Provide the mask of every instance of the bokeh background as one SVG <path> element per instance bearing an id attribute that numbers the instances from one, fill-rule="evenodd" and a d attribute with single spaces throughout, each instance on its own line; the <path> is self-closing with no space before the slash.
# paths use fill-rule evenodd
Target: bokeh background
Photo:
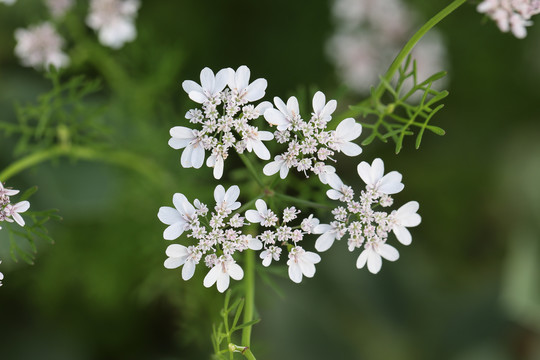
<path id="1" fill-rule="evenodd" d="M 143 1 L 136 23 L 138 39 L 117 51 L 101 47 L 88 28 L 86 36 L 127 74 L 126 84 L 110 83 L 95 63 L 79 53 L 63 77 L 85 74 L 89 79 L 103 78 L 102 90 L 86 101 L 102 108 L 98 120 L 107 126 L 109 146 L 137 154 L 142 164 L 153 163 L 159 170 L 149 176 L 110 164 L 62 158 L 28 169 L 10 180 L 7 185 L 22 189 L 37 185 L 39 190 L 31 200 L 33 209 L 57 208 L 64 220 L 47 225 L 55 244 L 39 242 L 34 266 L 10 260 L 8 237 L 0 230 L 0 269 L 6 277 L 0 292 L 0 359 L 209 359 L 211 351 L 210 338 L 211 324 L 217 321 L 223 298 L 216 290 L 202 287 L 202 270 L 189 282 L 181 281 L 180 272 L 162 268 L 167 243 L 161 237 L 163 226 L 156 217 L 158 207 L 169 204 L 174 191 L 209 201 L 215 182 L 209 169 L 181 169 L 178 153 L 167 146 L 169 127 L 186 123 L 183 116 L 191 104 L 181 88 L 183 79 L 197 79 L 201 68 L 250 66 L 253 76 L 268 79 L 267 99 L 295 94 L 302 98 L 317 88 L 338 101 L 342 112 L 365 97 L 347 89 L 328 55 L 328 41 L 339 26 L 332 15 L 332 1 Z M 382 156 L 388 168 L 402 172 L 406 189 L 397 198 L 398 203 L 418 199 L 423 223 L 413 230 L 413 245 L 398 248 L 402 257 L 395 263 L 385 263 L 377 276 L 355 269 L 356 254 L 349 253 L 342 242 L 324 254 L 315 278 L 298 285 L 276 275 L 281 295 L 257 278 L 257 311 L 263 322 L 254 327 L 252 348 L 259 359 L 442 359 L 471 360 L 540 359 L 540 61 L 540 25 L 531 27 L 524 41 L 503 33 L 474 10 L 476 5 L 470 1 L 437 26 L 446 48 L 447 85 L 450 95 L 433 123 L 447 130 L 446 136 L 426 135 L 418 151 L 410 138 L 399 155 L 395 155 L 393 145 L 376 142 L 364 148 L 363 161 Z M 32 103 L 52 85 L 40 72 L 20 66 L 14 54 L 14 30 L 48 18 L 39 0 L 21 0 L 14 7 L 0 6 L 0 121 L 16 123 L 15 103 Z M 448 1 L 405 1 L 416 13 L 418 25 L 441 9 Z M 0 170 L 20 157 L 13 152 L 17 137 L 0 134 Z M 82 23 L 87 4 L 80 0 L 72 17 Z M 226 174 L 225 183 L 242 185 L 242 175 Z M 343 177 L 358 182 L 352 161 L 343 168 L 352 170 Z"/>

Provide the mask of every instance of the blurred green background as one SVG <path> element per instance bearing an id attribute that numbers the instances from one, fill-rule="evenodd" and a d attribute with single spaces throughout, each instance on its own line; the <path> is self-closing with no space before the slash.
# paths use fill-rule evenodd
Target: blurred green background
<path id="1" fill-rule="evenodd" d="M 339 98 L 340 111 L 363 98 L 345 91 L 325 53 L 325 44 L 334 30 L 329 1 L 143 1 L 137 20 L 138 39 L 117 51 L 98 47 L 129 75 L 124 87 L 103 81 L 102 90 L 88 100 L 103 109 L 99 120 L 111 129 L 106 136 L 116 149 L 129 151 L 162 170 L 153 177 L 99 162 L 77 161 L 64 158 L 25 170 L 6 184 L 22 190 L 37 184 L 39 191 L 31 198 L 32 209 L 58 208 L 63 219 L 48 226 L 55 245 L 39 242 L 35 266 L 10 260 L 7 236 L 0 230 L 0 269 L 6 277 L 0 292 L 0 359 L 206 359 L 210 357 L 210 331 L 224 299 L 220 293 L 202 286 L 202 267 L 188 283 L 181 280 L 179 271 L 166 270 L 162 265 L 168 243 L 161 237 L 163 226 L 156 217 L 158 207 L 170 204 L 173 192 L 181 192 L 192 198 L 210 201 L 215 183 L 208 168 L 183 170 L 179 164 L 180 153 L 167 146 L 169 127 L 185 124 L 184 113 L 192 105 L 180 87 L 184 79 L 197 79 L 201 68 L 250 66 L 253 76 L 268 79 L 267 99 L 322 89 L 330 98 Z M 472 3 L 464 5 L 438 26 L 446 41 L 450 74 L 446 106 L 433 121 L 448 131 L 444 137 L 427 134 L 419 151 L 409 139 L 399 156 L 393 153 L 393 145 L 376 142 L 364 148 L 361 160 L 383 157 L 387 168 L 402 172 L 406 189 L 396 197 L 399 204 L 418 199 L 423 223 L 413 230 L 413 244 L 409 247 L 398 246 L 401 256 L 397 263 L 386 263 L 378 276 L 355 268 L 356 253 L 349 253 L 342 242 L 323 255 L 315 277 L 298 284 L 277 277 L 284 298 L 258 279 L 257 311 L 263 322 L 254 327 L 252 347 L 258 359 L 490 359 L 540 359 L 540 78 L 540 25 L 530 27 L 527 39 L 518 40 L 483 20 Z M 21 67 L 14 55 L 14 30 L 47 18 L 44 8 L 37 0 L 21 0 L 14 7 L 0 6 L 0 121 L 16 122 L 14 103 L 34 102 L 37 96 L 51 88 L 41 72 Z M 65 77 L 83 73 L 90 78 L 102 78 L 98 66 L 79 53 Z M 19 158 L 12 153 L 16 138 L 0 135 L 0 170 Z M 408 1 L 425 21 L 450 1 Z M 73 18 L 83 20 L 87 2 L 80 1 Z M 354 170 L 343 176 L 351 182 L 359 181 Z M 234 184 L 233 175 L 226 175 L 225 184 Z"/>

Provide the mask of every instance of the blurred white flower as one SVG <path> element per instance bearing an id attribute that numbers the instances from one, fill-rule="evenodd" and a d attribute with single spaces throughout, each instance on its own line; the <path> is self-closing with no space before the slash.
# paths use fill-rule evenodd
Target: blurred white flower
<path id="1" fill-rule="evenodd" d="M 0 0 L 0 3 L 3 3 L 7 5 L 11 5 L 15 3 L 17 1 L 15 0 Z"/>
<path id="2" fill-rule="evenodd" d="M 502 32 L 507 32 L 511 31 L 513 35 L 520 39 L 525 38 L 527 34 L 526 27 L 532 25 L 530 18 L 534 15 L 540 13 L 540 1 L 536 0 L 485 0 L 477 6 L 477 12 L 484 13 L 497 23 L 497 25 Z"/>
<path id="3" fill-rule="evenodd" d="M 54 18 L 58 18 L 62 17 L 72 8 L 74 4 L 74 0 L 46 0 L 45 3 L 49 11 Z"/>
<path id="4" fill-rule="evenodd" d="M 48 22 L 44 23 L 24 29 L 18 29 L 14 32 L 17 43 L 15 49 L 15 53 L 20 59 L 23 65 L 40 69 L 46 69 L 51 65 L 57 68 L 66 67 L 69 63 L 69 59 L 67 55 L 61 51 L 64 44 L 64 40 L 56 31 L 52 24 Z"/>
<path id="5" fill-rule="evenodd" d="M 139 0 L 90 0 L 90 6 L 89 13 L 86 20 L 88 26 L 98 32 L 98 37 L 101 44 L 115 49 L 119 49 L 127 42 L 133 41 L 136 37 L 137 33 L 134 23 L 140 4 Z"/>
<path id="6" fill-rule="evenodd" d="M 14 221 L 21 226 L 25 226 L 25 222 L 20 214 L 28 210 L 31 204 L 27 201 L 23 201 L 13 205 L 8 203 L 3 210 L 6 217 L 5 220 L 9 222 L 13 222 Z"/>

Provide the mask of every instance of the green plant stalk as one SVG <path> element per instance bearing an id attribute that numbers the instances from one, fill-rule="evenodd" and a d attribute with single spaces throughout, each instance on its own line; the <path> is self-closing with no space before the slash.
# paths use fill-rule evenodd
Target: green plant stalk
<path id="1" fill-rule="evenodd" d="M 402 63 L 422 37 L 432 28 L 455 10 L 468 0 L 455 0 L 434 16 L 421 27 L 409 40 L 398 54 L 383 77 L 383 79 L 376 88 L 370 100 L 377 102 L 381 98 L 385 91 L 384 82 L 390 82 L 394 75 Z M 340 118 L 344 118 L 355 117 L 359 115 L 357 110 L 351 109 L 341 115 Z"/>
<path id="2" fill-rule="evenodd" d="M 305 200 L 295 197 L 275 192 L 274 195 L 276 197 L 299 204 L 299 205 L 303 205 L 308 207 L 317 208 L 329 209 L 331 207 L 330 206 L 310 201 Z"/>
<path id="3" fill-rule="evenodd" d="M 243 322 L 246 323 L 253 320 L 254 310 L 255 282 L 255 264 L 254 251 L 248 251 L 245 252 L 244 288 L 245 294 L 245 298 L 243 318 Z M 250 358 L 247 355 L 250 345 L 252 325 L 242 328 L 242 346 L 249 347 L 244 354 L 247 358 L 256 359 L 249 350 Z"/>
<path id="4" fill-rule="evenodd" d="M 241 159 L 248 169 L 254 179 L 262 189 L 263 188 L 265 187 L 263 180 L 260 177 L 253 164 L 245 154 L 238 154 Z"/>
<path id="5" fill-rule="evenodd" d="M 96 161 L 100 161 L 117 165 L 127 168 L 148 177 L 153 182 L 160 183 L 165 176 L 162 171 L 150 162 L 145 160 L 134 154 L 128 152 L 120 151 L 108 152 L 110 151 L 101 151 L 87 147 L 75 146 L 58 145 L 47 149 L 33 153 L 16 161 L 0 172 L 0 181 L 5 181 L 22 171 L 46 161 L 62 156 L 67 156 L 78 159 Z M 155 176 L 158 174 L 162 176 Z"/>

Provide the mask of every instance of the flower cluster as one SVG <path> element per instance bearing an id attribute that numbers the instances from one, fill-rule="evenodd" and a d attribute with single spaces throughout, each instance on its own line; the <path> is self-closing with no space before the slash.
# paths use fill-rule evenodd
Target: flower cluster
<path id="1" fill-rule="evenodd" d="M 419 17 L 403 0 L 332 0 L 332 11 L 336 25 L 336 30 L 327 42 L 327 55 L 335 65 L 339 76 L 352 90 L 361 93 L 368 93 L 371 87 L 379 81 L 378 76 L 386 71 L 388 65 L 399 51 L 403 43 L 410 37 L 411 33 L 418 24 L 415 20 Z M 417 61 L 417 71 L 420 79 L 424 79 L 446 67 L 446 49 L 441 35 L 436 29 L 432 29 L 414 48 L 412 55 Z"/>
<path id="2" fill-rule="evenodd" d="M 182 278 L 187 281 L 193 276 L 197 264 L 202 260 L 209 269 L 203 283 L 206 288 L 217 284 L 218 291 L 223 292 L 228 288 L 230 279 L 239 280 L 243 278 L 243 271 L 234 258 L 234 254 L 249 250 L 263 250 L 260 256 L 264 266 L 269 266 L 272 260 L 279 260 L 282 250 L 279 246 L 289 245 L 289 276 L 295 282 L 301 282 L 302 276 L 313 277 L 316 263 L 321 260 L 317 254 L 305 250 L 297 244 L 302 240 L 305 234 L 311 233 L 319 221 L 311 216 L 296 227 L 290 227 L 289 223 L 297 218 L 300 212 L 293 207 L 284 209 L 282 223 L 273 211 L 269 209 L 263 199 L 256 200 L 256 210 L 247 210 L 244 217 L 239 213 L 234 211 L 239 209 L 241 204 L 237 200 L 240 193 L 238 186 L 232 186 L 227 190 L 220 184 L 214 190 L 215 206 L 211 212 L 207 205 L 195 199 L 192 205 L 183 194 L 177 193 L 173 196 L 174 207 L 160 207 L 157 218 L 168 226 L 163 233 L 164 240 L 175 240 L 187 231 L 187 237 L 195 239 L 197 243 L 191 246 L 176 244 L 169 245 L 166 250 L 167 258 L 164 263 L 165 268 L 173 269 L 183 266 Z M 250 223 L 258 223 L 267 228 L 274 228 L 256 236 L 244 233 L 244 227 Z"/>
<path id="3" fill-rule="evenodd" d="M 26 201 L 19 202 L 12 205 L 10 197 L 19 193 L 19 190 L 15 190 L 7 188 L 0 182 L 0 222 L 4 221 L 11 222 L 15 222 L 21 226 L 25 226 L 25 222 L 20 214 L 28 210 L 30 206 L 30 202 Z"/>
<path id="4" fill-rule="evenodd" d="M 74 0 L 46 0 L 45 3 L 47 7 L 53 18 L 57 19 L 62 17 L 72 8 L 74 4 Z"/>
<path id="5" fill-rule="evenodd" d="M 394 170 L 384 176 L 384 165 L 382 160 L 378 158 L 370 164 L 363 162 L 358 165 L 357 170 L 360 177 L 365 183 L 366 187 L 356 199 L 353 189 L 345 184 L 337 177 L 332 178 L 329 185 L 333 188 L 327 191 L 327 196 L 331 199 L 340 201 L 344 204 L 333 209 L 334 220 L 329 224 L 320 224 L 314 228 L 314 233 L 321 234 L 316 241 L 315 248 L 321 252 L 328 250 L 333 244 L 335 240 L 339 240 L 348 234 L 348 248 L 351 252 L 358 248 L 364 247 L 358 258 L 356 265 L 359 269 L 367 265 L 369 271 L 374 274 L 380 271 L 382 264 L 382 258 L 393 262 L 399 258 L 399 253 L 395 248 L 387 243 L 390 232 L 394 233 L 399 242 L 408 246 L 412 240 L 411 235 L 407 228 L 417 226 L 421 221 L 421 217 L 417 213 L 419 205 L 416 201 L 412 201 L 389 213 L 385 211 L 377 211 L 377 207 L 387 208 L 393 204 L 392 195 L 401 191 L 405 186 L 401 183 L 402 175 Z"/>
<path id="6" fill-rule="evenodd" d="M 69 65 L 69 58 L 62 50 L 65 41 L 57 32 L 51 23 L 45 22 L 38 25 L 29 27 L 28 29 L 18 29 L 14 32 L 17 43 L 15 49 L 15 53 L 20 59 L 23 65 L 40 69 L 46 69 L 51 65 L 57 68 L 61 68 Z"/>
<path id="7" fill-rule="evenodd" d="M 188 111 L 185 117 L 193 124 L 198 125 L 198 129 L 177 126 L 170 129 L 171 138 L 168 144 L 175 149 L 184 149 L 181 159 L 182 166 L 186 168 L 192 167 L 200 168 L 204 162 L 206 150 L 211 153 L 206 162 L 207 166 L 214 168 L 213 172 L 215 179 L 220 179 L 223 173 L 224 163 L 232 150 L 242 154 L 245 150 L 255 153 L 259 158 L 266 160 L 270 159 L 270 154 L 263 142 L 274 139 L 272 133 L 260 130 L 252 124 L 253 120 L 259 118 L 271 104 L 267 102 L 260 103 L 256 106 L 250 103 L 259 100 L 264 96 L 267 85 L 267 80 L 261 78 L 249 83 L 250 71 L 247 66 L 240 66 L 236 72 L 230 68 L 220 70 L 216 75 L 208 67 L 202 70 L 200 76 L 201 85 L 190 80 L 184 81 L 182 86 L 192 100 L 202 105 L 202 108 L 195 108 Z"/>
<path id="8" fill-rule="evenodd" d="M 540 0 L 483 0 L 477 7 L 478 12 L 486 14 L 497 23 L 497 25 L 502 32 L 507 32 L 511 31 L 516 37 L 521 39 L 527 36 L 527 32 L 526 27 L 532 25 L 530 18 L 534 15 L 540 13 Z"/>
<path id="9" fill-rule="evenodd" d="M 335 168 L 325 162 L 332 159 L 336 152 L 342 152 L 348 156 L 358 156 L 363 149 L 352 141 L 359 137 L 363 127 L 352 118 L 345 119 L 337 126 L 336 130 L 328 131 L 327 126 L 337 105 L 336 100 L 330 100 L 327 104 L 325 95 L 320 91 L 315 94 L 312 102 L 313 112 L 309 121 L 303 120 L 299 112 L 299 104 L 295 96 L 289 98 L 286 104 L 278 97 L 273 98 L 277 109 L 270 108 L 265 111 L 264 116 L 268 123 L 277 126 L 274 136 L 278 143 L 287 143 L 287 150 L 283 153 L 276 156 L 273 161 L 267 164 L 263 170 L 264 174 L 269 176 L 279 172 L 281 179 L 285 178 L 291 168 L 296 168 L 299 172 L 303 172 L 308 176 L 307 171 L 317 174 L 323 183 L 327 183 L 329 177 L 335 176 Z"/>
<path id="10" fill-rule="evenodd" d="M 101 44 L 116 49 L 120 48 L 127 42 L 133 41 L 137 35 L 134 23 L 140 4 L 139 0 L 91 0 L 90 5 L 90 10 L 86 20 L 88 26 L 98 32 L 98 37 Z"/>

